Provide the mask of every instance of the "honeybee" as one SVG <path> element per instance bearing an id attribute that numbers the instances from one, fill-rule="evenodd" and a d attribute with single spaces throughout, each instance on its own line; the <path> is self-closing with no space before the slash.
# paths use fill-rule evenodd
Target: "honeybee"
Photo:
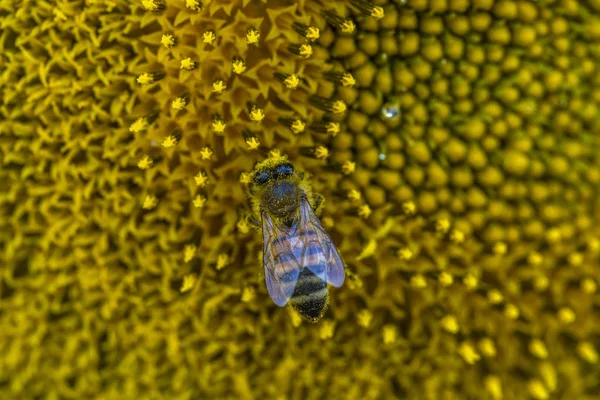
<path id="1" fill-rule="evenodd" d="M 251 180 L 249 187 L 253 209 L 256 218 L 254 223 L 262 227 L 263 239 L 263 260 L 266 284 L 270 296 L 277 306 L 284 307 L 289 303 L 301 316 L 312 322 L 317 322 L 325 313 L 329 303 L 328 284 L 339 288 L 343 283 L 345 276 L 344 264 L 331 238 L 322 226 L 315 212 L 320 203 L 321 197 L 315 197 L 304 173 L 296 171 L 291 163 L 284 158 L 266 160 L 257 164 L 250 176 Z"/>

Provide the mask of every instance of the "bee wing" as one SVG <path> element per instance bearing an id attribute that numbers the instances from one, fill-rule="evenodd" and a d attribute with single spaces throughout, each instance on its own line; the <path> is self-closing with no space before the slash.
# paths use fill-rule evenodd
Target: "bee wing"
<path id="1" fill-rule="evenodd" d="M 342 286 L 345 276 L 344 265 L 338 252 L 329 235 L 322 226 L 305 196 L 302 196 L 300 203 L 300 216 L 298 226 L 298 230 L 307 234 L 302 237 L 309 237 L 315 238 L 304 243 L 303 259 L 306 257 L 319 257 L 311 262 L 303 262 L 302 264 L 306 266 L 316 275 L 321 279 L 333 286 L 338 287 Z"/>
<path id="2" fill-rule="evenodd" d="M 294 291 L 301 267 L 299 261 L 295 255 L 290 242 L 289 235 L 285 228 L 274 222 L 272 218 L 267 213 L 263 212 L 262 217 L 263 241 L 263 262 L 265 270 L 265 275 L 266 283 L 269 294 L 272 299 L 278 306 L 282 307 L 286 305 L 290 299 Z"/>

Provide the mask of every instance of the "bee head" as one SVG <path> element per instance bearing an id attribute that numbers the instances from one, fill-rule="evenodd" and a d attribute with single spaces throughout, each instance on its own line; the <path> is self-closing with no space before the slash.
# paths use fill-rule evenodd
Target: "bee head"
<path id="1" fill-rule="evenodd" d="M 286 161 L 284 162 L 269 166 L 255 171 L 252 178 L 252 184 L 259 187 L 267 185 L 270 182 L 291 177 L 294 173 L 294 169 L 292 164 Z"/>
<path id="2" fill-rule="evenodd" d="M 300 191 L 295 178 L 295 170 L 292 164 L 285 159 L 277 162 L 271 160 L 261 163 L 256 166 L 251 179 L 250 190 L 251 194 L 256 195 L 257 189 L 261 188 L 259 197 L 260 199 L 261 208 L 266 211 L 271 215 L 291 224 L 299 207 Z"/>

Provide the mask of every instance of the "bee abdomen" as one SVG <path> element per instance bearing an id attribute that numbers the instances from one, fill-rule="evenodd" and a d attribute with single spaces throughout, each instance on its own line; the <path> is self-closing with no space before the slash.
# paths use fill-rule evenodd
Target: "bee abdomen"
<path id="1" fill-rule="evenodd" d="M 297 312 L 312 322 L 317 322 L 323 315 L 327 309 L 328 303 L 328 296 L 327 283 L 318 277 L 309 269 L 305 267 L 301 271 L 298 277 L 295 289 L 290 301 L 291 304 Z"/>

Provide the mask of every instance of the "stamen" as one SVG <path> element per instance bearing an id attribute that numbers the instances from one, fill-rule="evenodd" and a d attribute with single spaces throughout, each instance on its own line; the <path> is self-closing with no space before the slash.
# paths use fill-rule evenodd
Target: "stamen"
<path id="1" fill-rule="evenodd" d="M 368 1 L 364 0 L 351 0 L 351 4 L 352 4 L 365 15 L 368 15 L 376 19 L 380 19 L 384 17 L 384 11 L 382 7 L 376 6 Z"/>
<path id="2" fill-rule="evenodd" d="M 300 82 L 300 80 L 299 76 L 295 74 L 275 73 L 274 75 L 276 79 L 277 79 L 284 83 L 285 86 L 290 89 L 295 89 L 299 86 Z"/>
<path id="3" fill-rule="evenodd" d="M 307 43 L 303 44 L 295 44 L 288 46 L 288 50 L 292 53 L 296 55 L 300 56 L 306 59 L 310 58 L 313 54 L 313 50 L 311 45 Z"/>
<path id="4" fill-rule="evenodd" d="M 234 73 L 238 74 L 242 74 L 246 71 L 246 66 L 243 59 L 238 57 L 235 57 L 232 62 L 232 68 Z"/>
<path id="5" fill-rule="evenodd" d="M 323 16 L 328 23 L 338 29 L 343 33 L 351 34 L 355 32 L 356 27 L 353 21 L 339 15 L 333 11 L 327 10 L 322 13 Z"/>
<path id="6" fill-rule="evenodd" d="M 310 104 L 324 111 L 333 113 L 334 114 L 342 114 L 346 111 L 347 107 L 345 103 L 340 100 L 334 101 L 318 96 L 314 95 L 309 98 Z"/>
<path id="7" fill-rule="evenodd" d="M 336 72 L 332 71 L 326 73 L 323 75 L 326 80 L 333 82 L 337 84 L 340 84 L 345 87 L 353 87 L 356 83 L 356 81 L 352 74 L 345 72 Z"/>
<path id="8" fill-rule="evenodd" d="M 246 38 L 247 44 L 258 44 L 258 42 L 260 38 L 260 32 L 256 29 L 254 27 L 250 27 L 247 31 Z"/>
<path id="9" fill-rule="evenodd" d="M 309 26 L 299 23 L 295 22 L 293 26 L 294 30 L 299 34 L 307 39 L 308 41 L 313 42 L 320 38 L 320 32 L 319 28 L 313 26 Z"/>
<path id="10" fill-rule="evenodd" d="M 301 120 L 300 119 L 284 118 L 280 118 L 278 121 L 282 124 L 286 126 L 291 129 L 294 134 L 298 134 L 302 133 L 305 129 L 306 124 Z"/>
<path id="11" fill-rule="evenodd" d="M 340 131 L 340 125 L 338 122 L 326 121 L 318 121 L 311 124 L 310 129 L 317 132 L 330 135 L 334 138 Z"/>

